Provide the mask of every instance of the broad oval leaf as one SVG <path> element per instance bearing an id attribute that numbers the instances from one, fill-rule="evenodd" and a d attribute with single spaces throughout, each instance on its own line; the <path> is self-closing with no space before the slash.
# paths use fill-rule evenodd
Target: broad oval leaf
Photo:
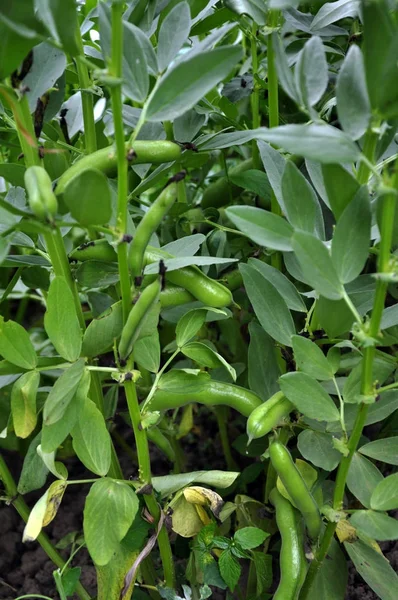
<path id="1" fill-rule="evenodd" d="M 323 178 L 323 183 L 329 204 L 337 221 L 360 188 L 359 184 L 353 175 L 349 172 L 340 164 L 332 164 L 328 165 L 322 165 L 321 169 Z"/>
<path id="2" fill-rule="evenodd" d="M 27 438 L 35 428 L 37 420 L 36 407 L 36 397 L 40 379 L 40 374 L 36 371 L 31 371 L 22 375 L 13 385 L 11 393 L 11 407 L 15 434 L 21 438 Z"/>
<path id="3" fill-rule="evenodd" d="M 339 411 L 330 397 L 320 384 L 315 380 L 305 373 L 299 372 L 292 372 L 284 375 L 279 379 L 280 387 L 285 396 L 296 406 L 298 410 L 308 417 L 320 421 L 335 422 L 340 420 Z"/>
<path id="4" fill-rule="evenodd" d="M 283 199 L 287 218 L 290 223 L 295 230 L 301 230 L 310 233 L 315 233 L 316 214 L 320 212 L 319 204 L 315 192 L 310 184 L 292 161 L 287 161 L 284 170 L 281 182 Z"/>
<path id="5" fill-rule="evenodd" d="M 327 298 L 333 300 L 339 299 L 343 296 L 344 290 L 335 269 L 330 255 L 326 247 L 321 240 L 310 234 L 302 232 L 296 232 L 292 239 L 292 244 L 306 280 L 318 293 Z"/>
<path id="6" fill-rule="evenodd" d="M 73 447 L 80 461 L 92 472 L 100 476 L 105 476 L 109 471 L 111 460 L 111 440 L 103 416 L 93 402 L 88 398 L 86 399 L 78 420 L 71 432 L 73 440 Z"/>
<path id="7" fill-rule="evenodd" d="M 206 319 L 206 309 L 195 309 L 189 311 L 178 321 L 176 329 L 176 340 L 177 346 L 182 347 L 194 337 L 197 333 L 204 323 Z"/>
<path id="8" fill-rule="evenodd" d="M 83 376 L 85 366 L 84 359 L 80 359 L 61 374 L 62 375 L 57 379 L 48 396 L 44 406 L 43 414 L 44 424 L 49 425 L 53 424 L 62 418 L 69 404 L 75 395 Z M 45 449 L 46 453 L 49 450 Z"/>
<path id="9" fill-rule="evenodd" d="M 379 483 L 383 481 L 383 476 L 374 464 L 357 452 L 353 456 L 349 469 L 347 479 L 347 486 L 351 493 L 360 501 L 362 505 L 368 508 L 374 508 L 371 504 L 371 498 L 373 493 L 377 488 Z"/>
<path id="10" fill-rule="evenodd" d="M 138 509 L 139 504 L 137 496 L 131 487 L 119 481 L 103 478 L 93 484 L 86 499 L 84 511 L 83 527 L 85 540 L 89 552 L 95 564 L 102 566 L 107 564 L 118 549 L 121 542 L 133 521 Z"/>
<path id="11" fill-rule="evenodd" d="M 345 284 L 357 278 L 360 274 L 366 262 L 369 252 L 371 225 L 371 212 L 369 195 L 366 186 L 363 186 L 344 210 L 335 228 L 332 241 L 332 261 L 341 282 Z"/>
<path id="12" fill-rule="evenodd" d="M 327 359 L 320 348 L 311 340 L 295 334 L 292 338 L 292 343 L 294 354 L 294 358 L 298 369 L 312 377 L 319 380 L 329 380 L 334 376 L 334 371 L 331 364 Z"/>
<path id="13" fill-rule="evenodd" d="M 207 471 L 198 471 L 173 475 L 161 476 L 156 476 L 152 478 L 152 483 L 155 490 L 160 493 L 163 498 L 193 483 L 201 483 L 216 488 L 226 489 L 232 485 L 239 475 L 239 472 L 231 472 L 216 470 L 211 470 Z"/>
<path id="14" fill-rule="evenodd" d="M 146 107 L 146 118 L 150 121 L 161 121 L 174 119 L 191 108 L 217 84 L 228 75 L 231 70 L 239 61 L 242 55 L 242 50 L 236 46 L 226 46 L 217 48 L 192 57 L 180 62 L 163 76 Z"/>
<path id="15" fill-rule="evenodd" d="M 265 401 L 269 399 L 274 393 L 278 391 L 278 379 L 280 375 L 280 369 L 277 359 L 277 353 L 274 342 L 271 338 L 257 322 L 253 321 L 249 324 L 250 343 L 248 353 L 248 380 L 250 389 L 259 395 Z"/>
<path id="16" fill-rule="evenodd" d="M 370 503 L 370 507 L 374 510 L 394 510 L 398 508 L 398 473 L 395 473 L 383 479 L 378 483 L 371 496 Z"/>
<path id="17" fill-rule="evenodd" d="M 291 338 L 295 333 L 295 328 L 293 320 L 289 310 L 283 298 L 274 286 L 268 281 L 255 269 L 248 265 L 241 264 L 239 268 L 242 274 L 243 279 L 246 291 L 255 313 L 260 323 L 266 332 L 275 340 L 287 346 L 291 346 Z"/>
<path id="18" fill-rule="evenodd" d="M 317 36 L 312 36 L 305 44 L 299 55 L 295 69 L 295 83 L 300 95 L 301 104 L 309 109 L 315 105 L 321 98 L 326 89 L 328 82 L 328 67 L 326 59 L 325 50 L 321 38 Z"/>
<path id="19" fill-rule="evenodd" d="M 0 353 L 5 360 L 24 369 L 31 370 L 35 368 L 37 364 L 37 356 L 27 331 L 19 324 L 14 321 L 4 321 L 4 317 L 0 316 Z"/>
<path id="20" fill-rule="evenodd" d="M 66 360 L 70 362 L 74 362 L 79 358 L 82 344 L 82 334 L 76 313 L 73 295 L 65 278 L 57 275 L 51 282 L 47 298 L 47 306 L 44 318 L 44 324 L 47 334 L 58 353 Z"/>
<path id="21" fill-rule="evenodd" d="M 226 214 L 236 227 L 241 230 L 244 234 L 257 244 L 277 250 L 288 251 L 292 251 L 291 238 L 293 233 L 293 229 L 289 223 L 283 218 L 268 211 L 254 207 L 246 206 L 234 206 L 226 209 Z"/>
<path id="22" fill-rule="evenodd" d="M 66 187 L 63 196 L 66 203 L 73 217 L 82 225 L 102 225 L 108 223 L 112 216 L 111 195 L 107 178 L 99 169 L 90 168 L 82 171 L 71 180 Z"/>
<path id="23" fill-rule="evenodd" d="M 160 73 L 166 69 L 175 59 L 179 51 L 187 40 L 190 31 L 191 23 L 190 7 L 188 3 L 184 1 L 179 3 L 170 10 L 161 25 L 158 36 L 157 56 Z"/>
<path id="24" fill-rule="evenodd" d="M 92 320 L 84 333 L 82 349 L 82 355 L 91 358 L 102 354 L 112 348 L 114 340 L 120 337 L 123 327 L 122 303 L 121 301 L 112 305 L 107 311 L 97 318 Z"/>
<path id="25" fill-rule="evenodd" d="M 356 527 L 356 529 L 372 539 L 379 541 L 385 541 L 398 539 L 398 522 L 397 520 L 382 513 L 370 510 L 359 510 L 354 512 L 349 522 Z"/>
<path id="26" fill-rule="evenodd" d="M 338 76 L 336 90 L 338 116 L 343 128 L 350 136 L 354 140 L 360 139 L 366 131 L 369 125 L 371 114 L 371 107 L 367 89 L 363 57 L 359 46 L 353 44 L 350 48 L 343 63 Z"/>
<path id="27" fill-rule="evenodd" d="M 359 450 L 360 453 L 379 461 L 394 465 L 398 465 L 398 436 L 386 438 L 372 441 L 362 446 Z"/>
<path id="28" fill-rule="evenodd" d="M 277 289 L 284 299 L 289 309 L 292 310 L 302 312 L 307 312 L 307 309 L 299 293 L 293 283 L 279 270 L 258 259 L 250 258 L 248 264 L 257 270 Z"/>
<path id="29" fill-rule="evenodd" d="M 367 544 L 361 541 L 351 543 L 345 542 L 344 546 L 357 571 L 365 581 L 376 593 L 382 600 L 396 600 L 396 591 L 398 588 L 398 576 L 386 558 L 381 554 Z"/>
<path id="30" fill-rule="evenodd" d="M 301 432 L 298 437 L 297 444 L 299 450 L 303 457 L 316 466 L 329 472 L 334 470 L 338 465 L 342 457 L 341 453 L 336 450 L 333 445 L 333 436 L 330 434 L 310 429 L 308 429 Z"/>

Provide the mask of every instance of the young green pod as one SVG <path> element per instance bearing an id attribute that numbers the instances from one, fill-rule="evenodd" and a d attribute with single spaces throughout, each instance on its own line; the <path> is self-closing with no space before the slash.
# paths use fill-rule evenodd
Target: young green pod
<path id="1" fill-rule="evenodd" d="M 169 308 L 189 303 L 195 301 L 195 298 L 186 290 L 184 288 L 172 285 L 166 285 L 165 289 L 161 291 L 160 298 L 161 308 Z"/>
<path id="2" fill-rule="evenodd" d="M 220 283 L 206 276 L 197 266 L 189 266 L 171 271 L 166 271 L 166 281 L 183 288 L 192 294 L 198 300 L 209 306 L 216 308 L 222 308 L 230 305 L 233 301 L 232 292 Z M 172 258 L 172 256 L 163 251 L 152 247 L 147 247 L 145 254 L 145 264 L 156 262 L 163 258 Z"/>
<path id="3" fill-rule="evenodd" d="M 84 262 L 90 260 L 105 262 L 117 262 L 117 253 L 111 244 L 105 239 L 100 239 L 88 242 L 82 244 L 73 250 L 69 255 L 69 259 Z"/>
<path id="4" fill-rule="evenodd" d="M 231 184 L 229 177 L 234 175 L 238 175 L 248 170 L 253 168 L 253 160 L 250 158 L 229 169 L 228 174 L 228 178 L 226 175 L 218 179 L 207 187 L 203 194 L 201 205 L 202 209 L 209 208 L 219 208 L 229 203 L 231 198 L 235 198 L 241 193 L 242 189 L 238 186 Z"/>
<path id="5" fill-rule="evenodd" d="M 33 213 L 40 219 L 52 218 L 57 214 L 58 208 L 58 203 L 52 188 L 52 183 L 50 177 L 45 169 L 40 166 L 30 166 L 25 172 L 24 178 L 26 190 L 27 189 L 29 205 Z"/>
<path id="6" fill-rule="evenodd" d="M 303 516 L 310 537 L 314 540 L 318 538 L 321 530 L 322 522 L 318 507 L 303 478 L 300 472 L 297 468 L 288 450 L 282 443 L 275 441 L 269 446 L 269 453 L 272 464 L 294 503 Z"/>
<path id="7" fill-rule="evenodd" d="M 306 564 L 302 526 L 300 515 L 294 508 L 289 501 L 282 496 L 275 487 L 270 494 L 270 499 L 276 510 L 276 521 L 281 537 L 282 544 L 280 554 L 280 581 L 277 589 L 272 600 L 297 600 L 306 575 Z"/>
<path id="8" fill-rule="evenodd" d="M 135 141 L 132 149 L 126 142 L 126 160 L 135 165 L 148 163 L 155 164 L 160 164 L 175 161 L 181 156 L 181 149 L 176 143 L 166 140 L 144 141 Z M 79 173 L 89 168 L 93 168 L 98 169 L 110 177 L 116 176 L 117 172 L 117 154 L 114 146 L 110 146 L 99 150 L 91 154 L 86 155 L 77 161 L 68 169 L 63 174 L 59 179 L 57 184 L 56 191 L 57 195 L 63 193 L 69 181 Z"/>
<path id="9" fill-rule="evenodd" d="M 146 213 L 137 228 L 130 247 L 129 256 L 130 266 L 133 278 L 137 278 L 141 276 L 143 266 L 145 250 L 153 233 L 157 230 L 164 217 L 177 199 L 177 184 L 173 182 L 164 189 L 159 196 Z"/>
<path id="10" fill-rule="evenodd" d="M 182 389 L 178 392 L 158 388 L 151 400 L 148 407 L 148 410 L 160 412 L 180 407 L 190 403 L 199 403 L 210 407 L 220 405 L 228 406 L 236 410 L 247 418 L 255 408 L 261 404 L 261 400 L 255 393 L 251 391 L 236 385 L 212 380 L 210 380 L 202 385 L 197 390 L 189 389 Z"/>
<path id="11" fill-rule="evenodd" d="M 262 437 L 266 435 L 280 424 L 287 415 L 294 410 L 294 405 L 279 391 L 252 412 L 247 422 L 247 426 L 248 444 L 254 439 Z"/>
<path id="12" fill-rule="evenodd" d="M 119 355 L 122 360 L 126 360 L 132 351 L 134 345 L 145 322 L 146 317 L 151 309 L 159 299 L 161 288 L 161 282 L 159 278 L 157 280 L 151 283 L 148 287 L 144 289 L 130 312 L 126 323 L 122 331 L 119 347 Z"/>

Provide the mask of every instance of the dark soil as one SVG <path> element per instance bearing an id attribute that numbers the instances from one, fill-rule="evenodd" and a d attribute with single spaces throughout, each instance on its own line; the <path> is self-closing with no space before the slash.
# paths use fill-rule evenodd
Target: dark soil
<path id="1" fill-rule="evenodd" d="M 13 507 L 2 504 L 0 508 L 0 600 L 13 600 L 23 594 L 42 594 L 54 599 L 58 599 L 53 577 L 54 566 L 37 543 L 22 544 L 23 523 Z M 183 447 L 187 471 L 206 469 L 226 469 L 214 421 L 206 411 L 200 411 L 196 431 L 184 439 Z M 82 528 L 82 519 L 84 503 L 90 486 L 68 486 L 57 516 L 45 531 L 54 544 L 71 532 L 80 532 Z M 377 600 L 378 596 L 368 587 L 350 563 L 349 572 L 349 583 L 345 600 Z M 86 550 L 82 549 L 73 560 L 73 566 L 80 566 L 82 570 L 80 581 L 93 597 L 96 593 L 96 579 L 95 570 Z M 154 474 L 161 475 L 170 473 L 171 464 L 153 447 L 152 452 L 152 462 Z M 398 542 L 380 544 L 392 567 L 398 571 Z M 73 479 L 91 477 L 77 460 L 71 459 L 66 462 Z M 134 478 L 136 474 L 136 465 L 128 456 L 122 455 L 121 461 L 125 476 Z M 21 459 L 9 453 L 6 459 L 16 476 L 20 471 Z M 31 507 L 42 492 L 33 492 L 24 498 Z M 226 597 L 226 593 L 217 590 L 212 596 L 213 600 L 221 600 Z M 243 457 L 235 453 L 236 461 L 248 464 Z M 132 444 L 132 434 L 128 433 L 126 440 L 128 444 Z M 61 554 L 67 559 L 69 555 L 67 550 L 61 550 Z M 207 435 L 200 435 L 203 429 Z M 251 491 L 251 495 L 255 496 L 255 492 Z"/>

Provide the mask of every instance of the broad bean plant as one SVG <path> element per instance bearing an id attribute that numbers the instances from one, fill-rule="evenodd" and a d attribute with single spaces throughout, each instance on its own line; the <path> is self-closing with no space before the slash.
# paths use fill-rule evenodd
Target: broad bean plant
<path id="1" fill-rule="evenodd" d="M 39 543 L 54 563 L 54 577 L 59 597 L 91 598 L 72 564 L 77 551 L 85 545 L 97 572 L 98 600 L 207 598 L 217 591 L 224 597 L 285 600 L 344 600 L 349 561 L 381 600 L 397 600 L 398 577 L 378 544 L 398 539 L 398 472 L 397 290 L 398 197 L 398 10 L 395 0 L 347 0 L 304 2 L 297 0 L 106 0 L 18 0 L 0 6 L 0 294 L 0 495 L 26 522 L 22 541 Z M 62 499 L 71 486 L 88 485 L 80 543 L 61 555 L 45 528 L 63 509 Z M 184 445 L 198 422 L 206 443 L 211 445 L 210 422 L 218 427 L 225 469 L 219 471 L 203 461 L 197 437 L 196 466 L 187 472 Z M 154 457 L 161 453 L 170 470 L 154 476 Z M 38 499 L 35 504 L 24 497 L 34 490 Z"/>

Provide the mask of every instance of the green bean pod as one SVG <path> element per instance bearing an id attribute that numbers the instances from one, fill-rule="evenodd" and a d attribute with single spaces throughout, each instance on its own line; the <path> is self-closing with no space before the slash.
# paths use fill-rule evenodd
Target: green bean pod
<path id="1" fill-rule="evenodd" d="M 280 554 L 280 581 L 277 589 L 272 600 L 297 600 L 306 575 L 306 561 L 304 551 L 304 544 L 301 517 L 288 500 L 281 495 L 275 487 L 270 494 L 270 499 L 276 510 L 276 521 L 281 537 L 282 542 Z"/>
<path id="2" fill-rule="evenodd" d="M 241 187 L 231 184 L 229 178 L 225 175 L 209 185 L 204 192 L 202 197 L 201 206 L 203 209 L 210 208 L 219 208 L 229 203 L 231 198 L 236 198 L 242 191 Z M 243 172 L 253 168 L 253 161 L 251 157 L 228 170 L 228 176 L 238 175 Z"/>
<path id="3" fill-rule="evenodd" d="M 119 345 L 119 355 L 122 360 L 126 360 L 132 351 L 134 344 L 138 337 L 143 325 L 144 325 L 145 319 L 150 310 L 159 299 L 161 288 L 161 283 L 159 277 L 158 279 L 145 288 L 130 312 L 126 323 L 123 329 Z"/>
<path id="4" fill-rule="evenodd" d="M 247 434 L 249 439 L 248 444 L 254 439 L 262 437 L 266 435 L 280 424 L 287 415 L 294 410 L 294 406 L 284 395 L 281 391 L 279 391 L 252 412 L 247 422 Z"/>
<path id="5" fill-rule="evenodd" d="M 132 149 L 126 142 L 126 160 L 131 160 L 132 164 L 160 164 L 175 161 L 181 156 L 181 148 L 173 142 L 166 140 L 144 141 L 135 141 Z M 68 182 L 79 173 L 89 168 L 96 168 L 111 177 L 117 175 L 117 156 L 115 146 L 110 146 L 83 157 L 77 161 L 68 169 L 63 174 L 59 179 L 56 190 L 57 195 L 63 193 Z"/>
<path id="6" fill-rule="evenodd" d="M 233 300 L 231 291 L 217 281 L 210 278 L 195 266 L 188 266 L 172 271 L 166 271 L 166 280 L 189 291 L 196 299 L 202 302 L 206 305 L 218 308 L 222 308 L 231 304 Z M 172 256 L 156 248 L 148 247 L 145 253 L 145 263 L 148 264 L 158 261 L 163 258 L 172 258 Z"/>
<path id="7" fill-rule="evenodd" d="M 40 166 L 30 166 L 25 172 L 24 177 L 25 185 L 28 195 L 28 199 L 29 205 L 32 211 L 38 218 L 43 219 L 54 217 L 57 213 L 58 209 L 58 203 L 52 188 L 52 184 L 51 179 L 46 170 Z"/>
<path id="8" fill-rule="evenodd" d="M 195 298 L 186 290 L 184 288 L 172 285 L 166 285 L 165 289 L 161 291 L 160 298 L 161 308 L 170 308 L 175 306 L 179 306 L 187 303 L 195 301 Z"/>
<path id="9" fill-rule="evenodd" d="M 149 241 L 152 235 L 158 228 L 164 217 L 177 199 L 177 184 L 173 182 L 164 189 L 156 200 L 151 206 L 142 219 L 137 228 L 130 246 L 129 257 L 129 262 L 133 278 L 141 277 L 144 259 L 144 254 Z"/>
<path id="10" fill-rule="evenodd" d="M 88 242 L 82 244 L 73 250 L 69 255 L 69 259 L 84 262 L 90 260 L 105 262 L 117 262 L 117 253 L 111 244 L 105 239 L 100 239 Z"/>
<path id="11" fill-rule="evenodd" d="M 228 406 L 236 410 L 247 418 L 255 408 L 261 404 L 261 400 L 256 394 L 251 391 L 236 385 L 212 380 L 209 380 L 196 391 L 183 389 L 180 392 L 158 389 L 149 403 L 148 410 L 160 412 L 180 407 L 190 403 L 197 403 L 212 407 L 212 406 L 223 405 Z"/>
<path id="12" fill-rule="evenodd" d="M 322 521 L 318 507 L 303 478 L 300 472 L 297 468 L 288 450 L 282 443 L 275 441 L 269 446 L 269 453 L 272 464 L 294 503 L 303 516 L 310 537 L 314 540 L 318 538 L 321 530 Z"/>

